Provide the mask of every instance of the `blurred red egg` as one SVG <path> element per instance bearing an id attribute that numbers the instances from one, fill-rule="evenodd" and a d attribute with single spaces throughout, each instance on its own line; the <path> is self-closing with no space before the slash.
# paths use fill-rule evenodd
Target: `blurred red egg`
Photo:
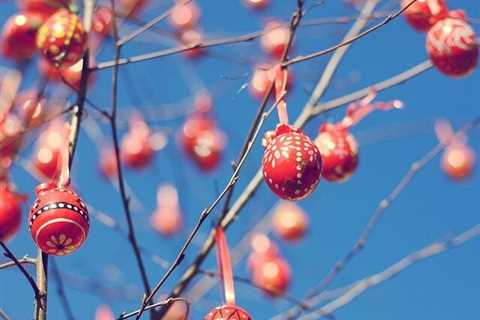
<path id="1" fill-rule="evenodd" d="M 439 17 L 443 17 L 447 14 L 448 10 L 447 6 L 444 0 L 418 0 L 410 5 L 403 13 L 404 16 L 408 23 L 416 30 L 422 32 L 426 32 L 436 21 Z M 412 2 L 411 0 L 403 0 L 401 3 L 402 8 L 404 8 Z"/>
<path id="2" fill-rule="evenodd" d="M 7 184 L 3 183 L 0 186 L 0 241 L 5 242 L 12 238 L 18 230 L 20 226 L 22 218 L 21 211 L 21 206 L 22 198 L 13 191 L 11 189 Z"/>
<path id="3" fill-rule="evenodd" d="M 271 65 L 265 64 L 260 64 L 255 67 L 253 75 L 249 83 L 249 90 L 252 96 L 258 99 L 262 99 L 267 93 L 269 87 L 275 78 L 275 69 Z M 293 83 L 293 75 L 291 71 L 287 71 L 287 85 L 286 89 L 289 89 Z"/>
<path id="4" fill-rule="evenodd" d="M 178 38 L 181 43 L 186 46 L 194 46 L 202 43 L 203 39 L 203 35 L 199 30 L 195 29 L 188 29 L 182 31 L 178 34 Z M 201 57 L 205 52 L 204 48 L 196 47 L 182 52 L 187 58 L 194 59 Z"/>
<path id="5" fill-rule="evenodd" d="M 278 21 L 270 21 L 265 25 L 264 29 L 264 33 L 260 39 L 261 45 L 265 52 L 274 58 L 280 59 L 282 55 L 284 50 L 288 44 L 290 33 L 289 27 Z"/>
<path id="6" fill-rule="evenodd" d="M 178 31 L 187 29 L 191 29 L 196 27 L 198 23 L 200 15 L 200 11 L 198 7 L 194 1 L 188 2 L 186 4 L 184 0 L 176 0 L 177 4 L 173 8 L 169 17 L 171 26 Z"/>
<path id="7" fill-rule="evenodd" d="M 276 258 L 268 259 L 263 260 L 261 264 L 256 267 L 258 268 L 254 270 L 252 279 L 255 284 L 263 289 L 264 292 L 268 295 L 274 297 L 280 296 L 284 294 L 289 285 L 291 277 L 291 273 L 290 268 L 287 262 L 283 258 L 277 257 Z"/>
<path id="8" fill-rule="evenodd" d="M 154 150 L 151 141 L 151 131 L 141 115 L 136 113 L 131 116 L 129 123 L 129 130 L 122 141 L 121 148 L 121 153 L 122 159 L 127 166 L 134 169 L 143 169 L 151 163 L 154 155 Z"/>
<path id="9" fill-rule="evenodd" d="M 294 203 L 290 202 L 281 202 L 275 209 L 272 219 L 272 226 L 274 231 L 277 235 L 283 239 L 288 241 L 292 241 L 301 239 L 304 235 L 308 227 L 308 218 L 303 209 Z"/>
<path id="10" fill-rule="evenodd" d="M 19 13 L 9 18 L 3 28 L 2 35 L 2 53 L 8 58 L 20 61 L 26 60 L 32 58 L 37 51 L 36 40 L 37 32 L 43 23 L 43 18 L 41 15 L 31 12 L 25 12 L 23 13 Z"/>
<path id="11" fill-rule="evenodd" d="M 154 230 L 165 236 L 171 236 L 179 232 L 182 226 L 182 215 L 178 201 L 178 194 L 176 189 L 173 185 L 167 184 L 159 187 L 157 194 L 157 208 L 151 217 L 151 224 Z"/>
<path id="12" fill-rule="evenodd" d="M 458 181 L 463 180 L 471 175 L 475 165 L 475 154 L 471 148 L 465 145 L 452 145 L 454 146 L 447 147 L 442 158 L 442 168 L 447 175 L 452 179 Z"/>
<path id="13" fill-rule="evenodd" d="M 127 17 L 137 17 L 144 10 L 148 3 L 148 0 L 120 0 L 119 12 L 124 16 Z"/>
<path id="14" fill-rule="evenodd" d="M 100 157 L 100 165 L 99 169 L 103 176 L 111 179 L 116 177 L 118 173 L 117 166 L 116 157 L 115 153 L 113 149 L 107 149 L 109 148 L 105 149 L 102 149 L 102 151 Z"/>

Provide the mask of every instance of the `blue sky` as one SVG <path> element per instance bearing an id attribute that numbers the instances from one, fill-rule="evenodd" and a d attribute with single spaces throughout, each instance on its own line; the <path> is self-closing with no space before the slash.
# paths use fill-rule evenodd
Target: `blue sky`
<path id="1" fill-rule="evenodd" d="M 215 96 L 214 112 L 220 126 L 228 135 L 228 146 L 218 170 L 207 175 L 201 172 L 181 153 L 172 135 L 167 148 L 156 154 L 155 163 L 148 170 L 140 172 L 127 171 L 126 178 L 141 206 L 134 213 L 135 226 L 141 246 L 169 261 L 173 259 L 201 210 L 211 202 L 232 173 L 228 162 L 237 156 L 258 104 L 242 87 L 251 75 L 252 65 L 244 61 L 262 62 L 268 59 L 255 42 L 212 48 L 206 57 L 193 64 L 179 55 L 123 67 L 120 71 L 119 105 L 122 117 L 135 107 L 157 111 L 167 108 L 181 108 L 175 103 L 189 97 L 201 87 L 206 87 Z M 355 175 L 347 183 L 335 184 L 322 181 L 314 194 L 299 204 L 307 211 L 311 222 L 310 231 L 301 242 L 292 245 L 278 240 L 282 253 L 291 264 L 294 277 L 288 293 L 299 298 L 318 282 L 351 247 L 381 199 L 387 195 L 412 164 L 437 143 L 432 124 L 439 117 L 448 118 L 457 127 L 479 115 L 477 103 L 479 75 L 478 71 L 463 79 L 449 79 L 433 69 L 416 78 L 380 94 L 380 100 L 400 99 L 406 103 L 404 110 L 374 113 L 352 130 L 360 142 L 360 165 Z M 444 176 L 437 157 L 414 178 L 413 182 L 389 209 L 370 239 L 366 248 L 335 281 L 331 288 L 350 283 L 385 268 L 409 253 L 430 243 L 460 232 L 478 223 L 477 200 L 480 185 L 477 173 L 463 183 L 454 183 Z M 338 319 L 384 319 L 427 318 L 441 320 L 456 318 L 473 318 L 477 311 L 477 293 L 480 286 L 478 239 L 465 246 L 416 265 L 392 280 L 372 289 L 336 313 Z M 131 288 L 134 294 L 140 293 L 141 283 L 128 240 L 94 219 L 87 243 L 76 254 L 55 259 L 65 277 L 67 294 L 77 319 L 92 319 L 96 306 L 109 303 L 116 314 L 137 308 L 140 298 L 118 300 L 99 295 L 96 289 L 80 290 L 78 283 L 99 282 L 110 288 Z M 426 59 L 423 35 L 415 32 L 400 18 L 381 29 L 356 42 L 343 61 L 322 101 L 341 96 L 394 75 Z M 264 21 L 272 17 L 288 22 L 296 1 L 272 0 L 272 5 L 264 12 L 252 13 L 237 0 L 226 1 L 197 1 L 202 10 L 201 25 L 209 38 L 237 35 L 260 29 Z M 98 175 L 96 144 L 82 131 L 71 177 L 86 202 L 118 220 L 122 228 L 126 226 L 119 197 L 115 189 Z M 179 188 L 180 203 L 185 215 L 185 229 L 172 239 L 162 238 L 150 229 L 148 219 L 156 204 L 155 194 L 158 184 L 172 182 Z M 31 319 L 33 298 L 28 284 L 17 270 L 1 270 L 0 275 L 0 306 L 14 319 Z M 294 65 L 295 85 L 288 97 L 290 117 L 294 119 L 306 102 L 330 56 Z M 277 199 L 263 184 L 227 233 L 232 245 L 240 240 L 247 230 L 266 214 Z M 348 27 L 343 25 L 299 28 L 293 55 L 313 52 L 337 43 Z M 249 311 L 255 319 L 267 319 L 290 306 L 282 299 L 270 300 L 248 285 L 237 284 L 238 303 Z M 110 70 L 100 72 L 88 96 L 101 107 L 110 108 Z M 305 19 L 349 15 L 355 13 L 339 1 L 328 1 L 308 11 Z M 202 229 L 183 262 L 161 292 L 168 292 L 196 253 L 218 212 L 215 211 Z M 25 219 L 28 209 L 27 204 L 24 208 L 24 225 L 8 246 L 19 256 L 35 254 L 35 248 L 28 233 Z M 234 197 L 238 196 L 259 166 L 263 149 L 257 142 L 242 172 Z M 123 57 L 168 47 L 151 35 L 142 37 L 123 49 Z M 212 307 L 220 303 L 219 289 L 212 289 L 193 309 L 192 319 L 199 319 Z M 17 165 L 12 174 L 15 184 L 33 200 L 35 180 Z M 55 289 L 56 283 L 50 281 L 49 319 L 65 319 Z M 464 8 L 471 17 L 478 18 L 479 6 L 472 0 L 449 1 L 450 8 Z M 146 266 L 151 283 L 159 280 L 164 270 L 145 256 Z M 163 12 L 169 6 L 151 1 L 151 5 L 141 18 L 146 20 Z M 156 121 L 155 128 L 169 132 L 178 128 L 182 120 Z M 0 22 L 16 11 L 11 0 L 0 4 Z M 88 121 L 95 120 L 109 142 L 109 128 L 87 108 Z M 316 133 L 324 118 L 311 121 L 304 131 L 313 137 Z M 479 130 L 469 134 L 469 144 L 479 151 Z M 112 60 L 113 54 L 110 43 L 96 61 Z M 26 77 L 24 88 L 30 88 L 37 76 L 33 68 Z M 237 275 L 248 276 L 244 260 L 234 269 Z M 343 108 L 326 116 L 333 121 L 342 119 Z M 212 254 L 205 264 L 204 269 L 214 269 L 215 258 Z M 22 152 L 22 158 L 29 159 L 32 150 L 30 146 Z M 271 117 L 265 128 L 274 127 L 277 117 Z M 394 1 L 383 1 L 379 8 L 389 8 Z M 8 61 L 0 60 L 2 66 L 12 66 Z M 169 29 L 163 22 L 159 27 Z M 314 2 L 306 1 L 308 8 Z"/>

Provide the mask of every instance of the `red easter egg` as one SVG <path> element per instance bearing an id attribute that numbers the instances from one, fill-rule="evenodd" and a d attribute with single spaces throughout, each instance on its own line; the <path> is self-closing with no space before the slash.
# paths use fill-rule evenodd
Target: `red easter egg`
<path id="1" fill-rule="evenodd" d="M 0 186 L 0 241 L 4 242 L 12 238 L 18 230 L 20 226 L 21 222 L 21 198 L 11 190 L 5 183 Z"/>
<path id="2" fill-rule="evenodd" d="M 181 230 L 182 226 L 182 214 L 178 202 L 178 193 L 176 188 L 173 185 L 167 184 L 159 187 L 157 194 L 157 208 L 151 217 L 151 224 L 154 230 L 165 236 L 172 236 Z"/>
<path id="3" fill-rule="evenodd" d="M 46 18 L 62 8 L 65 8 L 70 5 L 71 1 L 69 0 L 17 0 L 18 5 L 21 10 L 26 11 L 34 12 L 42 15 Z"/>
<path id="4" fill-rule="evenodd" d="M 67 255 L 78 249 L 84 242 L 88 234 L 89 226 L 89 219 L 87 207 L 75 192 L 68 186 L 60 187 L 53 183 L 45 183 L 38 186 L 36 190 L 37 197 L 30 211 L 29 218 L 29 226 L 32 238 L 39 248 L 46 253 L 59 256 Z"/>
<path id="5" fill-rule="evenodd" d="M 235 305 L 225 305 L 214 308 L 204 317 L 204 320 L 252 320 L 252 317 L 243 309 Z"/>
<path id="6" fill-rule="evenodd" d="M 290 35 L 290 31 L 288 27 L 280 22 L 276 21 L 271 21 L 265 25 L 264 29 L 264 33 L 260 40 L 262 48 L 271 56 L 278 59 L 282 56 L 284 50 L 288 43 Z"/>
<path id="7" fill-rule="evenodd" d="M 471 175 L 475 165 L 475 155 L 472 149 L 464 145 L 456 146 L 447 147 L 442 158 L 441 162 L 442 168 L 447 175 L 452 179 L 458 181 L 463 180 Z"/>
<path id="8" fill-rule="evenodd" d="M 151 137 L 150 130 L 140 114 L 134 114 L 130 120 L 130 127 L 129 131 L 122 141 L 121 148 L 121 158 L 128 167 L 135 169 L 143 169 L 152 161 L 154 154 L 154 150 L 151 141 Z"/>
<path id="9" fill-rule="evenodd" d="M 265 181 L 272 191 L 280 197 L 287 200 L 297 200 L 302 199 L 309 195 L 316 187 L 319 182 L 322 164 L 320 153 L 315 145 L 301 130 L 285 124 L 279 124 L 267 143 L 263 159 L 263 175 Z"/>
<path id="10" fill-rule="evenodd" d="M 320 132 L 315 141 L 322 158 L 322 175 L 326 180 L 339 182 L 347 180 L 354 172 L 358 165 L 358 146 L 354 137 L 349 133 L 347 129 L 338 128 L 328 123 L 326 123 L 321 127 Z"/>
<path id="11" fill-rule="evenodd" d="M 243 3 L 247 6 L 253 9 L 264 9 L 269 4 L 269 0 L 244 0 Z"/>
<path id="12" fill-rule="evenodd" d="M 213 170 L 218 164 L 221 158 L 221 154 L 224 148 L 224 142 L 225 138 L 223 133 L 217 128 L 213 119 L 203 113 L 196 113 L 187 119 L 179 135 L 179 139 L 185 151 L 191 158 L 202 170 L 207 171 Z"/>
<path id="13" fill-rule="evenodd" d="M 404 11 L 403 14 L 408 23 L 416 30 L 421 32 L 425 32 L 429 30 L 435 23 L 439 18 L 445 17 L 448 11 L 448 8 L 444 0 L 417 0 Z M 401 4 L 403 9 L 413 1 L 410 0 L 403 0 Z"/>
<path id="14" fill-rule="evenodd" d="M 200 15 L 200 11 L 197 5 L 193 1 L 185 3 L 181 3 L 185 1 L 177 1 L 177 3 L 172 10 L 169 18 L 170 24 L 177 30 L 193 29 L 198 23 Z"/>
<path id="15" fill-rule="evenodd" d="M 69 12 L 65 9 L 61 9 L 49 17 L 39 30 L 37 34 L 37 46 L 44 57 L 52 64 L 58 67 L 66 67 L 71 66 L 80 61 L 85 51 L 87 39 L 87 34 L 84 30 L 81 20 L 77 15 Z"/>
<path id="16" fill-rule="evenodd" d="M 114 150 L 110 149 L 103 149 L 101 153 L 100 160 L 100 164 L 99 169 L 103 176 L 109 178 L 113 178 L 117 176 L 118 172 L 117 167 L 116 156 Z"/>
<path id="17" fill-rule="evenodd" d="M 278 257 L 270 259 L 265 259 L 259 267 L 253 271 L 253 281 L 257 286 L 261 287 L 266 294 L 270 296 L 275 297 L 281 296 L 285 292 L 289 285 L 291 277 L 291 273 L 290 268 L 286 261 L 282 258 Z"/>
<path id="18" fill-rule="evenodd" d="M 463 19 L 459 18 L 453 18 L 449 17 L 439 21 L 428 31 L 427 38 L 426 47 L 431 60 L 438 70 L 446 75 L 454 77 L 459 77 L 467 75 L 473 71 L 477 64 L 478 58 L 478 45 L 475 33 L 471 26 Z"/>
<path id="19" fill-rule="evenodd" d="M 148 2 L 147 0 L 120 0 L 120 6 L 119 10 L 121 14 L 127 17 L 135 17 L 139 15 L 145 8 Z"/>
<path id="20" fill-rule="evenodd" d="M 285 240 L 289 241 L 293 241 L 301 239 L 305 233 L 308 225 L 308 218 L 302 208 L 295 204 L 290 202 L 283 202 L 278 205 L 273 214 L 272 221 L 272 226 L 275 233 L 280 237 Z"/>
<path id="21" fill-rule="evenodd" d="M 36 41 L 37 32 L 43 23 L 43 18 L 41 15 L 31 12 L 26 12 L 24 13 L 19 13 L 9 18 L 3 28 L 2 37 L 3 42 L 2 45 L 2 53 L 8 58 L 20 61 L 27 60 L 33 57 L 37 50 Z"/>
<path id="22" fill-rule="evenodd" d="M 61 149 L 63 146 L 65 137 L 63 129 L 63 123 L 58 122 L 54 122 L 44 131 L 40 135 L 37 146 L 32 159 L 33 166 L 45 177 L 51 179 L 56 179 L 60 173 L 62 157 L 61 154 Z"/>

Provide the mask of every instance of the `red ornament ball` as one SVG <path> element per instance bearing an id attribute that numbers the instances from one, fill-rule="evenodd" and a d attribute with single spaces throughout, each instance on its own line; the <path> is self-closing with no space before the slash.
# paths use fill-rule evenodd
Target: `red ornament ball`
<path id="1" fill-rule="evenodd" d="M 18 230 L 20 226 L 21 222 L 21 197 L 11 190 L 5 183 L 0 186 L 0 241 L 4 242 L 12 238 Z"/>
<path id="2" fill-rule="evenodd" d="M 278 236 L 287 241 L 295 241 L 301 239 L 304 235 L 307 229 L 309 221 L 307 216 L 301 207 L 295 204 L 290 202 L 283 202 L 278 205 L 273 214 L 272 220 L 272 224 L 273 230 Z"/>
<path id="3" fill-rule="evenodd" d="M 285 124 L 279 124 L 273 135 L 267 138 L 265 152 L 263 158 L 263 175 L 265 181 L 272 191 L 280 197 L 287 200 L 297 200 L 302 199 L 309 195 L 316 187 L 319 182 L 321 172 L 322 162 L 319 150 L 311 140 L 301 130 Z"/>
<path id="4" fill-rule="evenodd" d="M 152 143 L 150 130 L 148 126 L 141 115 L 135 113 L 130 120 L 130 129 L 122 141 L 121 148 L 121 157 L 126 166 L 135 169 L 142 169 L 150 164 L 154 156 L 154 149 Z"/>
<path id="5" fill-rule="evenodd" d="M 84 242 L 88 234 L 89 226 L 89 217 L 87 207 L 75 192 L 69 186 L 60 187 L 53 183 L 45 183 L 38 186 L 36 190 L 37 197 L 30 211 L 29 218 L 29 226 L 32 238 L 39 248 L 46 253 L 59 256 L 67 255 L 78 249 Z"/>
<path id="6" fill-rule="evenodd" d="M 450 17 L 439 21 L 429 30 L 427 37 L 426 48 L 432 62 L 438 70 L 446 75 L 454 77 L 459 77 L 467 75 L 473 71 L 477 64 L 478 58 L 478 45 L 475 33 L 472 27 L 462 18 L 454 18 Z"/>
<path id="7" fill-rule="evenodd" d="M 265 52 L 274 58 L 281 58 L 284 50 L 288 43 L 290 35 L 290 31 L 288 26 L 284 25 L 280 22 L 276 21 L 271 21 L 265 25 L 264 29 L 264 33 L 260 39 L 261 45 Z"/>
<path id="8" fill-rule="evenodd" d="M 92 31 L 102 36 L 107 36 L 111 32 L 113 20 L 113 13 L 111 7 L 100 6 L 95 10 L 92 22 Z"/>
<path id="9" fill-rule="evenodd" d="M 64 9 L 61 10 L 49 17 L 39 30 L 37 36 L 37 46 L 47 61 L 58 67 L 66 67 L 71 66 L 78 62 L 82 57 L 86 48 L 87 36 L 80 19 L 77 15 L 71 13 Z"/>
<path id="10" fill-rule="evenodd" d="M 199 19 L 200 15 L 200 11 L 196 4 L 192 1 L 193 2 L 181 3 L 186 1 L 184 1 L 177 1 L 177 3 L 172 10 L 169 18 L 171 26 L 176 29 L 179 30 L 191 29 L 197 26 Z"/>
<path id="11" fill-rule="evenodd" d="M 183 127 L 179 135 L 180 142 L 184 150 L 191 158 L 202 170 L 207 171 L 213 170 L 219 163 L 224 146 L 224 142 L 225 138 L 223 133 L 217 128 L 214 120 L 204 113 L 196 113 L 188 118 Z"/>
<path id="12" fill-rule="evenodd" d="M 224 305 L 215 308 L 208 313 L 204 318 L 204 320 L 252 320 L 252 317 L 243 309 L 235 305 Z"/>
<path id="13" fill-rule="evenodd" d="M 46 18 L 53 14 L 60 9 L 70 6 L 71 2 L 70 0 L 17 0 L 19 8 L 23 11 L 36 12 L 34 13 L 40 14 Z"/>
<path id="14" fill-rule="evenodd" d="M 410 25 L 416 30 L 421 32 L 425 32 L 429 30 L 435 23 L 439 18 L 443 17 L 447 14 L 448 8 L 444 0 L 417 0 L 404 11 L 405 18 Z M 413 1 L 410 0 L 403 0 L 401 4 L 403 9 Z"/>
<path id="15" fill-rule="evenodd" d="M 253 275 L 253 282 L 258 286 L 263 289 L 266 294 L 273 297 L 277 297 L 283 295 L 288 287 L 290 282 L 291 277 L 291 273 L 290 268 L 286 261 L 280 257 L 275 257 L 275 258 L 263 260 L 261 264 L 258 268 L 254 270 Z"/>
<path id="16" fill-rule="evenodd" d="M 43 23 L 43 18 L 41 15 L 31 12 L 27 12 L 23 13 L 19 13 L 10 17 L 7 21 L 3 28 L 2 37 L 2 53 L 8 58 L 20 61 L 26 60 L 33 57 L 37 50 L 36 41 L 37 32 Z"/>
<path id="17" fill-rule="evenodd" d="M 321 127 L 320 132 L 315 141 L 315 143 L 319 150 L 322 157 L 322 175 L 326 180 L 338 182 L 347 180 L 354 172 L 358 165 L 358 145 L 354 137 L 349 133 L 347 129 L 339 128 L 327 123 Z"/>
<path id="18" fill-rule="evenodd" d="M 118 175 L 118 171 L 115 153 L 113 149 L 103 149 L 101 153 L 100 160 L 99 168 L 100 172 L 104 177 L 109 178 L 114 178 Z"/>
<path id="19" fill-rule="evenodd" d="M 448 147 L 445 151 L 441 161 L 442 168 L 447 175 L 452 179 L 458 181 L 463 180 L 471 175 L 475 165 L 475 155 L 471 148 L 462 144 L 461 146 L 456 146 Z"/>

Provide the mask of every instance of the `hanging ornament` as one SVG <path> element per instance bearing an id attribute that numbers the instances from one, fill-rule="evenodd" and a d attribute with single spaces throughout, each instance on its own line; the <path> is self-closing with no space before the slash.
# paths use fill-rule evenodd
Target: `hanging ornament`
<path id="1" fill-rule="evenodd" d="M 72 66 L 80 60 L 85 52 L 87 40 L 87 34 L 84 30 L 82 23 L 79 17 L 65 9 L 61 9 L 51 16 L 48 19 L 39 30 L 36 38 L 37 46 L 44 57 L 48 61 L 53 65 L 57 67 L 65 67 Z"/>
<path id="2" fill-rule="evenodd" d="M 320 128 L 319 134 L 315 140 L 315 143 L 319 150 L 323 160 L 322 175 L 327 181 L 338 182 L 346 181 L 354 172 L 358 165 L 358 145 L 354 137 L 348 130 L 357 123 L 369 113 L 374 110 L 389 110 L 395 108 L 397 109 L 402 107 L 403 103 L 398 100 L 387 102 L 371 103 L 376 96 L 376 91 L 372 88 L 370 92 L 362 101 L 352 103 L 348 108 L 347 113 L 342 121 L 334 124 L 328 123 L 323 124 Z"/>
<path id="3" fill-rule="evenodd" d="M 221 158 L 221 154 L 225 146 L 225 135 L 217 126 L 213 118 L 209 115 L 208 111 L 210 110 L 211 106 L 204 111 L 201 108 L 201 104 L 199 104 L 196 109 L 187 119 L 178 135 L 179 141 L 185 151 L 199 168 L 205 171 L 209 171 L 215 169 Z"/>
<path id="4" fill-rule="evenodd" d="M 435 131 L 440 142 L 446 146 L 441 161 L 441 167 L 448 177 L 456 181 L 461 181 L 471 176 L 475 166 L 475 153 L 467 144 L 467 138 L 465 134 L 455 135 L 455 134 L 449 122 L 445 120 L 438 120 L 435 124 Z"/>
<path id="5" fill-rule="evenodd" d="M 173 185 L 167 184 L 159 187 L 157 194 L 157 208 L 151 218 L 151 224 L 154 230 L 165 236 L 171 236 L 179 232 L 182 226 L 182 215 L 178 201 L 178 194 L 176 189 Z"/>
<path id="6" fill-rule="evenodd" d="M 460 77 L 468 75 L 475 69 L 478 59 L 478 45 L 475 32 L 472 27 L 468 24 L 462 11 L 453 11 L 448 14 L 448 17 L 439 21 L 428 31 L 427 35 L 426 46 L 430 59 L 438 70 L 448 76 L 456 77 Z"/>
<path id="7" fill-rule="evenodd" d="M 143 169 L 151 163 L 154 155 L 154 149 L 152 143 L 150 130 L 143 118 L 139 113 L 135 113 L 130 117 L 129 124 L 129 131 L 123 139 L 121 147 L 121 153 L 122 159 L 127 166 L 134 169 Z"/>
<path id="8" fill-rule="evenodd" d="M 119 9 L 118 9 L 121 15 L 125 17 L 134 18 L 141 14 L 144 10 L 148 3 L 148 0 L 119 0 L 120 4 Z"/>
<path id="9" fill-rule="evenodd" d="M 448 12 L 448 8 L 444 0 L 418 0 L 411 4 L 412 0 L 402 0 L 401 6 L 404 8 L 408 5 L 410 6 L 403 12 L 403 14 L 409 24 L 416 30 L 420 32 L 425 32 L 429 30 L 435 23 L 437 21 L 445 16 Z"/>
<path id="10" fill-rule="evenodd" d="M 12 190 L 7 181 L 1 181 L 0 184 L 0 241 L 5 242 L 11 239 L 15 235 L 18 230 L 20 226 L 22 217 L 21 210 L 21 203 L 26 200 L 24 196 L 19 195 Z"/>
<path id="11" fill-rule="evenodd" d="M 67 136 L 65 130 L 64 131 L 65 126 L 64 122 L 58 120 L 52 122 L 40 135 L 38 140 L 36 149 L 34 152 L 32 162 L 34 167 L 44 178 L 55 179 L 59 176 L 61 168 L 61 149 L 65 142 Z"/>
<path id="12" fill-rule="evenodd" d="M 223 229 L 219 227 L 216 229 L 215 240 L 217 247 L 217 257 L 219 273 L 223 283 L 223 293 L 226 304 L 217 307 L 211 310 L 204 318 L 204 320 L 251 320 L 252 318 L 245 310 L 236 305 L 233 276 L 230 256 L 227 243 Z"/>
<path id="13" fill-rule="evenodd" d="M 272 226 L 275 233 L 284 240 L 289 241 L 293 241 L 301 239 L 304 235 L 308 227 L 308 218 L 303 209 L 296 204 L 291 202 L 287 202 L 283 201 L 275 209 L 272 218 Z"/>
<path id="14" fill-rule="evenodd" d="M 34 202 L 30 211 L 29 218 L 29 227 L 32 238 L 39 248 L 45 253 L 60 256 L 67 255 L 78 249 L 84 242 L 88 234 L 89 226 L 89 219 L 88 210 L 85 204 L 70 186 L 69 157 L 68 144 L 66 140 L 61 147 L 61 172 L 57 181 L 40 184 L 36 189 L 37 198 Z"/>
<path id="15" fill-rule="evenodd" d="M 258 10 L 264 9 L 268 6 L 269 2 L 269 0 L 243 0 L 243 2 L 247 7 Z"/>
<path id="16" fill-rule="evenodd" d="M 275 81 L 276 75 L 276 68 L 268 64 L 260 64 L 255 67 L 253 75 L 249 83 L 249 91 L 254 98 L 261 99 L 267 94 L 269 86 Z M 287 73 L 287 82 L 286 91 L 290 88 L 293 82 L 293 74 L 289 71 L 285 70 Z"/>
<path id="17" fill-rule="evenodd" d="M 117 177 L 118 173 L 118 171 L 115 152 L 114 150 L 109 148 L 106 148 L 101 150 L 100 163 L 99 169 L 103 176 L 110 179 Z"/>
<path id="18" fill-rule="evenodd" d="M 40 15 L 33 12 L 27 12 L 23 13 L 19 13 L 10 17 L 4 25 L 2 33 L 2 52 L 5 57 L 18 61 L 22 61 L 30 59 L 33 57 L 37 50 L 36 39 L 37 32 L 43 23 L 43 17 Z"/>
<path id="19" fill-rule="evenodd" d="M 48 17 L 53 14 L 60 9 L 70 7 L 72 4 L 70 0 L 17 0 L 17 4 L 22 11 L 29 12 L 33 12 L 41 15 L 45 18 L 49 18 Z"/>
<path id="20" fill-rule="evenodd" d="M 249 270 L 252 275 L 252 280 L 254 284 L 261 288 L 263 292 L 269 296 L 274 297 L 282 295 L 288 287 L 291 277 L 290 267 L 286 261 L 281 255 L 275 243 L 269 239 L 267 235 L 261 233 L 253 235 L 250 243 L 252 248 L 252 251 L 248 259 L 248 266 Z"/>
<path id="21" fill-rule="evenodd" d="M 115 320 L 115 317 L 109 306 L 105 305 L 101 305 L 99 306 L 98 306 L 96 311 L 95 314 L 95 320 Z"/>
<path id="22" fill-rule="evenodd" d="M 261 288 L 266 295 L 273 297 L 277 297 L 284 294 L 289 285 L 291 277 L 291 273 L 289 265 L 282 257 L 277 256 L 263 259 L 253 273 L 252 279 L 254 284 Z"/>
<path id="23" fill-rule="evenodd" d="M 38 127 L 43 121 L 45 117 L 46 100 L 41 96 L 37 90 L 27 90 L 22 92 L 21 92 L 15 97 L 14 104 L 16 109 L 22 119 L 24 129 L 25 128 L 31 128 Z"/>
<path id="24" fill-rule="evenodd" d="M 280 67 L 277 67 L 277 75 L 275 83 L 275 87 L 278 113 L 280 122 L 274 132 L 267 132 L 264 139 L 263 143 L 265 150 L 263 157 L 263 175 L 265 181 L 272 191 L 280 197 L 287 200 L 299 200 L 304 198 L 314 191 L 319 182 L 322 163 L 320 153 L 314 143 L 301 130 L 289 125 L 288 121 L 287 108 L 284 99 L 287 75 Z"/>
<path id="25" fill-rule="evenodd" d="M 272 58 L 280 59 L 286 47 L 287 47 L 290 36 L 290 32 L 289 27 L 282 23 L 278 21 L 271 21 L 266 24 L 264 28 L 264 32 L 260 40 L 261 45 L 264 51 L 269 54 Z"/>
<path id="26" fill-rule="evenodd" d="M 177 31 L 191 29 L 195 28 L 198 24 L 200 16 L 200 11 L 198 7 L 194 1 L 186 2 L 185 4 L 185 0 L 176 0 L 176 3 L 171 12 L 169 18 L 170 23 L 173 28 Z"/>

